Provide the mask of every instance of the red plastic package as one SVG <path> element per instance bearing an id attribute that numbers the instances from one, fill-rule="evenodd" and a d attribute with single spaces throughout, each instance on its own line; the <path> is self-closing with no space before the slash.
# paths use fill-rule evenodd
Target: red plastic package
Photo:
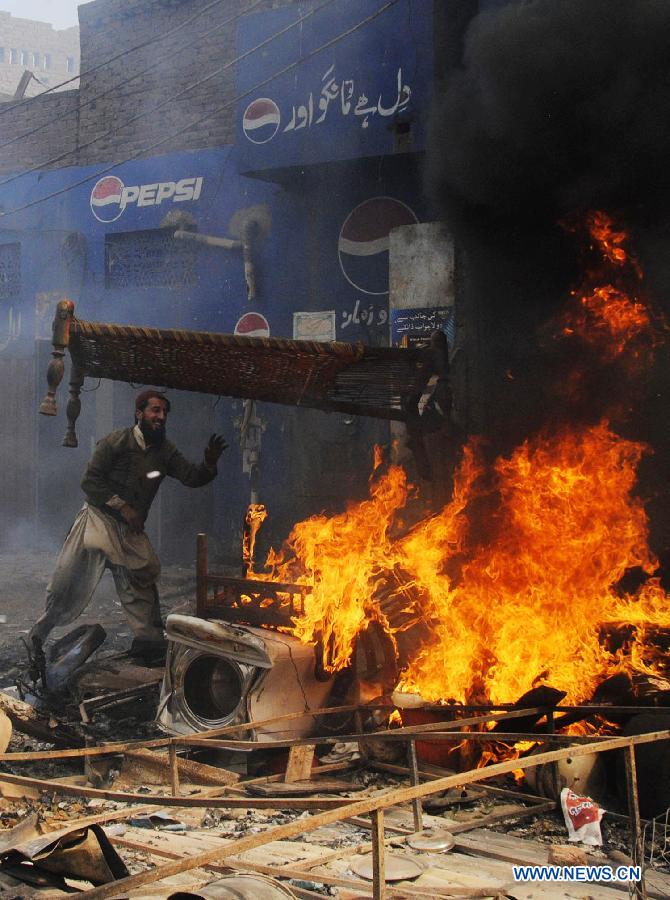
<path id="1" fill-rule="evenodd" d="M 605 811 L 596 803 L 590 798 L 577 795 L 568 788 L 564 788 L 561 792 L 560 798 L 570 842 L 580 842 L 593 846 L 599 846 L 603 844 L 600 824 Z"/>

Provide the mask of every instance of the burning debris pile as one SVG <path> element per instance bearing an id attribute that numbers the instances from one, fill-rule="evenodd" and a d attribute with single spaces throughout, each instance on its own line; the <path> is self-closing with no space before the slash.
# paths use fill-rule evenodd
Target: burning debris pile
<path id="1" fill-rule="evenodd" d="M 590 370 L 613 365 L 625 378 L 611 384 L 609 405 L 597 422 L 551 423 L 507 455 L 487 464 L 482 443 L 472 439 L 463 450 L 451 501 L 437 514 L 406 527 L 414 491 L 401 467 L 391 465 L 384 471 L 377 453 L 369 497 L 335 516 L 320 515 L 296 524 L 281 554 L 270 553 L 265 578 L 311 585 L 302 613 L 294 620 L 294 633 L 304 641 L 319 643 L 326 671 L 339 671 L 351 663 L 359 640 L 372 628 L 383 631 L 395 653 L 394 686 L 420 694 L 425 700 L 464 703 L 509 703 L 536 686 L 549 685 L 564 691 L 570 704 L 587 701 L 603 681 L 619 672 L 634 678 L 664 674 L 665 639 L 670 625 L 670 605 L 657 577 L 658 563 L 648 545 L 648 520 L 642 499 L 635 495 L 636 473 L 646 446 L 617 433 L 617 428 L 663 334 L 663 322 L 643 298 L 640 268 L 627 247 L 627 236 L 603 213 L 592 213 L 585 222 L 591 251 L 598 261 L 552 326 L 554 342 L 582 344 L 587 365 L 573 369 L 570 381 L 561 385 L 567 409 L 589 388 Z"/>

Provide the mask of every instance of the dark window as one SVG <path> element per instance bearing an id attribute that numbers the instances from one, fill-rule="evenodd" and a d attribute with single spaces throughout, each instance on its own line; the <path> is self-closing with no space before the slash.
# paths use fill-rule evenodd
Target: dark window
<path id="1" fill-rule="evenodd" d="M 75 59 L 69 55 L 66 59 L 66 68 L 68 73 L 74 73 L 75 69 Z"/>
<path id="2" fill-rule="evenodd" d="M 190 242 L 175 240 L 170 230 L 157 229 L 116 234 L 108 234 L 105 239 L 105 284 L 107 288 L 148 287 L 185 288 L 198 284 L 198 246 Z"/>
<path id="3" fill-rule="evenodd" d="M 38 52 L 33 52 L 32 55 L 32 64 L 33 68 L 39 68 L 40 66 L 41 58 L 41 54 Z"/>
<path id="4" fill-rule="evenodd" d="M 19 51 L 13 47 L 10 51 L 10 64 L 18 64 L 19 60 Z"/>
<path id="5" fill-rule="evenodd" d="M 44 69 L 51 69 L 52 59 L 50 54 L 45 54 L 44 57 Z"/>
<path id="6" fill-rule="evenodd" d="M 28 61 L 29 59 L 29 55 L 27 51 L 25 50 L 21 50 L 20 57 L 20 59 L 21 65 L 26 66 L 30 63 Z"/>
<path id="7" fill-rule="evenodd" d="M 0 300 L 12 300 L 17 299 L 21 289 L 21 247 L 20 243 L 13 243 L 9 244 L 0 244 Z"/>

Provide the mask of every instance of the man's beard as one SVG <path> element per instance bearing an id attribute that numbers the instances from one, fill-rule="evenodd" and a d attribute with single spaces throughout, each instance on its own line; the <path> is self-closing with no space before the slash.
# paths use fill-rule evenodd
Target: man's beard
<path id="1" fill-rule="evenodd" d="M 159 446 L 164 442 L 166 434 L 166 430 L 164 425 L 160 425 L 155 428 L 142 421 L 140 424 L 140 428 L 144 437 L 146 444 L 153 446 Z"/>

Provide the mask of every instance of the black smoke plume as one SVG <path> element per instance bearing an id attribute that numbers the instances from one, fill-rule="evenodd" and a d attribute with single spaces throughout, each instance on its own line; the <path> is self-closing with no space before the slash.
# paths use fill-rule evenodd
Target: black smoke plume
<path id="1" fill-rule="evenodd" d="M 480 211 L 495 219 L 552 219 L 581 207 L 634 208 L 644 205 L 647 216 L 667 209 L 670 192 L 668 169 L 670 152 L 670 4 L 665 0 L 528 0 L 482 12 L 473 18 L 464 38 L 462 66 L 450 69 L 435 104 L 429 168 L 429 184 L 450 215 L 456 206 Z"/>
<path id="2" fill-rule="evenodd" d="M 644 297 L 670 318 L 670 2 L 666 0 L 529 0 L 481 8 L 465 29 L 460 60 L 452 52 L 441 67 L 444 79 L 436 91 L 426 169 L 426 190 L 454 231 L 460 255 L 457 279 L 457 326 L 462 339 L 452 365 L 459 413 L 466 430 L 485 434 L 494 452 L 506 452 L 530 434 L 563 421 L 596 421 L 611 411 L 613 398 L 627 414 L 615 425 L 622 434 L 649 442 L 654 451 L 644 462 L 639 485 L 652 518 L 652 541 L 670 574 L 670 358 L 667 335 L 644 382 L 632 392 L 625 369 L 594 365 L 587 348 L 551 342 L 552 325 L 583 278 L 583 257 L 576 232 L 561 226 L 566 219 L 577 220 L 589 210 L 602 208 L 628 229 L 644 273 Z M 571 398 L 568 387 L 575 370 L 585 373 L 577 403 Z"/>

